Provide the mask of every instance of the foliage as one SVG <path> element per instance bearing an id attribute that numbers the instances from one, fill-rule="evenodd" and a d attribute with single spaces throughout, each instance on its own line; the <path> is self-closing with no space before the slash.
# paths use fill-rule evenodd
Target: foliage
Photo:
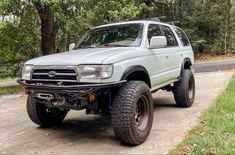
<path id="1" fill-rule="evenodd" d="M 128 0 L 104 0 L 102 1 L 92 0 L 15 0 L 0 0 L 0 15 L 15 17 L 13 21 L 8 21 L 0 22 L 0 77 L 11 76 L 15 76 L 20 73 L 19 66 L 28 59 L 42 55 L 41 46 L 41 30 L 40 32 L 41 23 L 38 12 L 35 4 L 39 3 L 49 7 L 53 10 L 55 23 L 58 30 L 56 33 L 56 51 L 58 52 L 67 51 L 70 43 L 78 41 L 82 34 L 91 28 L 98 25 L 114 22 L 149 18 L 154 17 L 164 16 L 168 17 L 163 21 L 180 20 L 180 25 L 187 33 L 192 43 L 193 47 L 196 52 L 219 52 L 223 51 L 224 47 L 226 7 L 226 2 L 219 0 L 208 1 L 205 5 L 201 1 L 179 0 L 148 0 L 152 3 L 144 3 L 144 1 Z M 9 74 L 5 71 L 9 69 Z"/>
<path id="2" fill-rule="evenodd" d="M 207 3 L 203 4 L 202 1 L 197 1 L 169 0 L 167 1 L 162 1 L 165 3 L 161 3 L 157 1 L 151 5 L 152 9 L 156 16 L 166 16 L 168 21 L 180 21 L 180 24 L 178 26 L 182 27 L 186 32 L 188 34 L 193 46 L 195 52 L 219 52 L 223 51 L 224 47 L 225 27 L 226 7 L 226 3 L 219 0 L 208 1 Z M 150 16 L 155 16 L 151 14 Z"/>
<path id="3" fill-rule="evenodd" d="M 24 61 L 37 56 L 41 54 L 38 52 L 40 48 L 40 42 L 39 23 L 35 18 L 36 12 L 32 6 L 24 5 L 20 5 L 17 3 L 13 5 L 11 1 L 3 0 L 5 1 L 0 2 L 0 14 L 13 14 L 19 17 L 24 17 L 22 18 L 17 18 L 14 22 L 10 21 L 5 22 L 1 22 L 0 31 L 0 77 L 2 78 L 10 76 L 19 76 L 20 72 L 19 68 Z"/>
<path id="4" fill-rule="evenodd" d="M 60 51 L 67 50 L 68 48 L 69 43 L 74 42 L 78 42 L 79 39 L 82 34 L 86 31 L 95 26 L 108 23 L 121 21 L 130 20 L 134 18 L 138 15 L 139 11 L 139 7 L 135 5 L 135 1 L 133 0 L 122 0 L 118 1 L 114 0 L 108 0 L 102 1 L 90 0 L 88 1 L 84 1 L 79 4 L 77 2 L 72 5 L 71 4 L 67 7 L 67 11 L 68 10 L 72 8 L 77 8 L 72 11 L 68 11 L 71 13 L 69 14 L 64 14 L 63 13 L 64 17 L 61 16 L 60 23 L 62 23 L 57 38 L 57 43 L 59 50 Z"/>
<path id="5" fill-rule="evenodd" d="M 24 92 L 24 88 L 18 85 L 18 86 L 5 87 L 1 87 L 0 92 L 0 97 L 1 95 L 16 94 Z"/>

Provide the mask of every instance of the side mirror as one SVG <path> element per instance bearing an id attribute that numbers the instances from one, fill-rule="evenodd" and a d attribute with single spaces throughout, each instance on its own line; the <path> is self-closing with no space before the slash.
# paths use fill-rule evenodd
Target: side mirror
<path id="1" fill-rule="evenodd" d="M 69 45 L 69 51 L 73 50 L 75 47 L 76 46 L 75 43 L 73 43 Z"/>
<path id="2" fill-rule="evenodd" d="M 162 48 L 167 46 L 167 40 L 165 36 L 154 36 L 156 37 L 152 37 L 150 43 L 150 47 L 148 48 L 152 49 L 157 48 Z"/>

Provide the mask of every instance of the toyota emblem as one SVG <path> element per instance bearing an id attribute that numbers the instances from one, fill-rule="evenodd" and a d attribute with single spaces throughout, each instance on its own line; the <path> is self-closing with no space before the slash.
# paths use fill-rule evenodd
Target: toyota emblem
<path id="1" fill-rule="evenodd" d="M 48 71 L 48 76 L 51 78 L 55 77 L 56 73 L 55 71 L 50 71 L 49 73 Z"/>

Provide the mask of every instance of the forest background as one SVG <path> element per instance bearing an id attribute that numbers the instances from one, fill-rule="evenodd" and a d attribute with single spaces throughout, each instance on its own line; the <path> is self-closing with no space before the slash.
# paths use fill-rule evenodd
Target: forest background
<path id="1" fill-rule="evenodd" d="M 70 43 L 78 42 L 81 35 L 93 27 L 104 24 L 122 21 L 145 19 L 156 17 L 163 17 L 162 22 L 178 21 L 176 25 L 184 29 L 188 35 L 192 44 L 195 54 L 202 54 L 207 53 L 221 55 L 233 55 L 235 50 L 234 12 L 235 0 L 117 0 L 104 0 L 100 1 L 94 0 L 0 0 L 0 78 L 12 77 L 16 77 L 20 75 L 22 66 L 26 60 L 36 57 L 60 52 L 67 51 Z"/>

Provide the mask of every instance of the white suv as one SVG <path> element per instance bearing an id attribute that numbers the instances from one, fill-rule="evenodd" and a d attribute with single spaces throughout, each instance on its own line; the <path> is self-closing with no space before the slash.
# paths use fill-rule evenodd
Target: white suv
<path id="1" fill-rule="evenodd" d="M 193 71 L 194 58 L 192 48 L 186 34 L 179 28 L 175 26 L 152 20 L 143 20 L 139 21 L 134 21 L 110 24 L 96 27 L 86 33 L 77 45 L 73 44 L 70 45 L 70 51 L 46 56 L 30 60 L 24 65 L 22 79 L 17 81 L 26 88 L 25 90 L 28 95 L 27 104 L 27 111 L 29 116 L 33 122 L 43 127 L 52 127 L 57 125 L 62 122 L 69 110 L 79 110 L 86 109 L 86 114 L 106 114 L 111 115 L 112 126 L 115 134 L 122 142 L 135 145 L 141 144 L 148 136 L 150 132 L 153 120 L 153 103 L 151 93 L 161 89 L 172 91 L 177 105 L 183 107 L 188 107 L 193 104 L 195 93 L 195 85 Z"/>

